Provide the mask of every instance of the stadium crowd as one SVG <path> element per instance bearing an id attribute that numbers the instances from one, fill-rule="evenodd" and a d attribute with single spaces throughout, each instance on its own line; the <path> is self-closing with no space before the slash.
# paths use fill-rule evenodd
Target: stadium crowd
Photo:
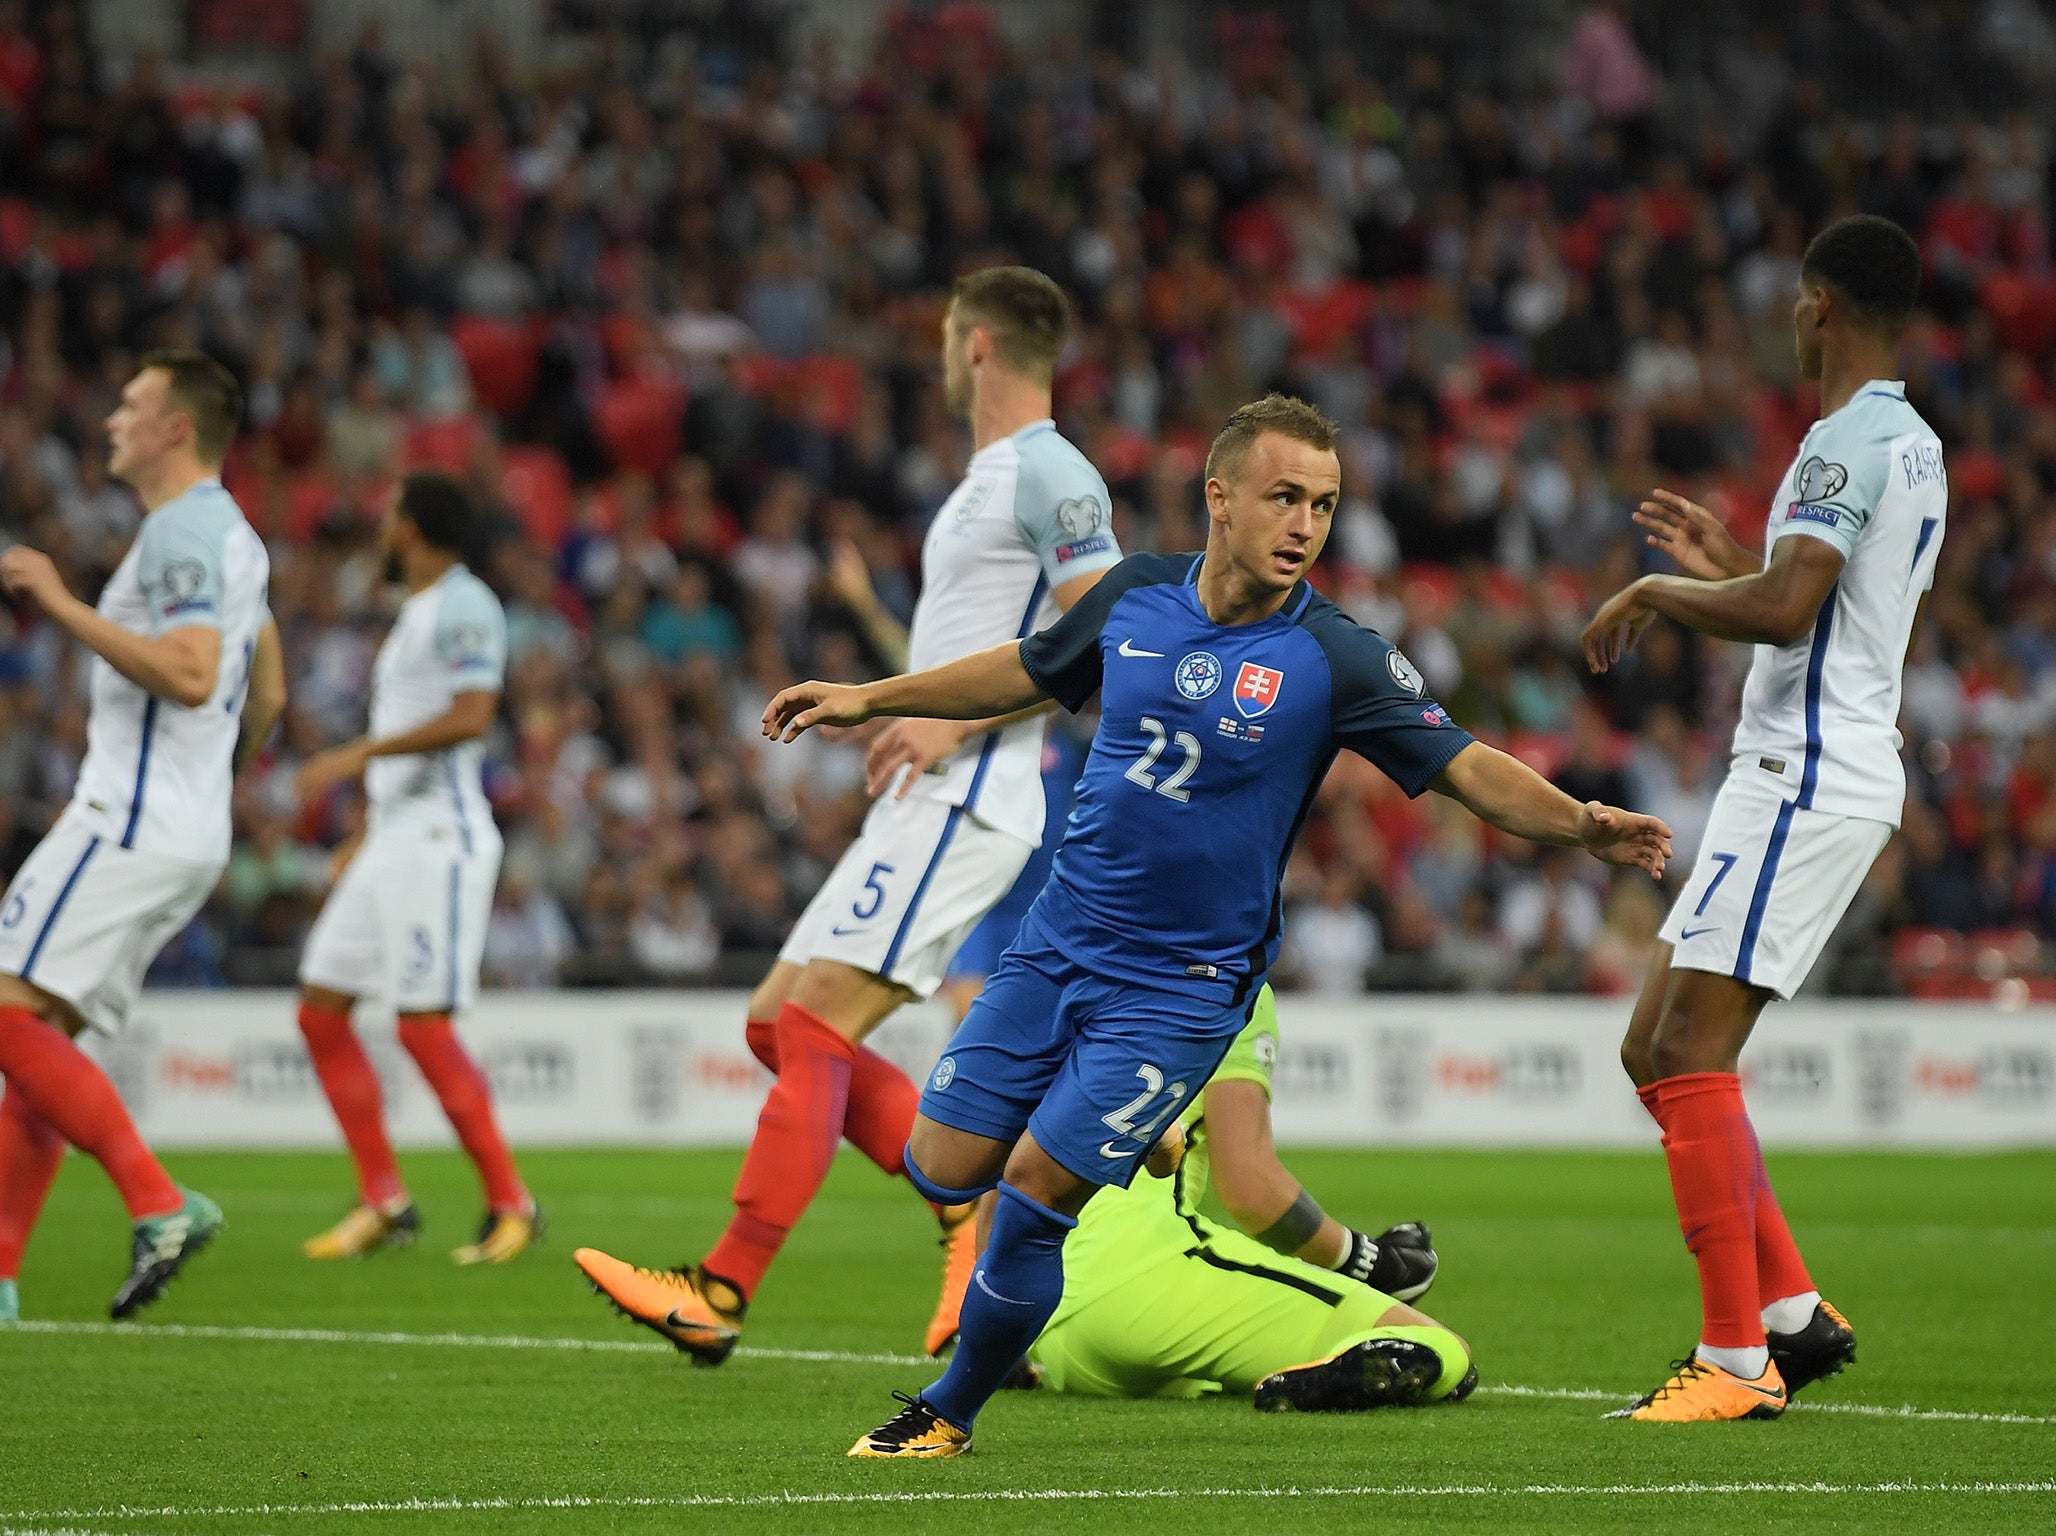
<path id="1" fill-rule="evenodd" d="M 1748 541 L 1814 407 L 1794 368 L 1788 308 L 1808 231 L 1857 208 L 1892 216 L 1921 241 L 1930 287 L 1904 363 L 1909 396 L 1945 438 L 1953 499 L 1941 573 L 1906 679 L 1907 822 L 1846 922 L 1824 980 L 1846 991 L 1915 988 L 1968 953 L 1940 930 L 2021 930 L 2001 968 L 2027 974 L 2056 918 L 2056 284 L 2049 270 L 2047 138 L 2031 113 L 2056 72 L 2056 32 L 2026 0 L 1967 5 L 1947 39 L 1874 8 L 1741 8 L 1698 49 L 1653 49 L 1624 6 L 1592 6 L 1518 57 L 1492 57 L 1440 7 L 1352 2 L 1337 47 L 1254 10 L 1214 12 L 1182 57 L 1061 41 L 1018 51 L 979 4 L 899 6 L 864 60 L 798 46 L 745 5 L 697 8 L 688 26 L 590 30 L 580 64 L 524 75 L 486 37 L 442 73 L 389 57 L 374 30 L 278 91 L 175 85 L 161 62 L 100 57 L 71 5 L 0 2 L 0 533 L 56 552 L 76 591 L 96 591 L 136 526 L 136 506 L 105 474 L 101 421 L 144 347 L 202 345 L 244 379 L 248 418 L 225 479 L 270 545 L 293 700 L 279 739 L 237 794 L 238 848 L 216 900 L 158 964 L 163 982 L 285 981 L 359 800 L 296 806 L 290 785 L 307 753 L 360 730 L 370 661 L 391 608 L 373 548 L 384 492 L 402 466 L 437 463 L 466 475 L 486 515 L 473 561 L 506 601 L 512 660 L 487 778 L 508 842 L 485 967 L 507 987 L 753 977 L 864 811 L 860 741 L 767 748 L 755 726 L 767 695 L 794 678 L 875 673 L 879 616 L 910 613 L 924 525 L 962 472 L 968 444 L 943 409 L 935 359 L 942 296 L 954 273 L 1004 259 L 1042 267 L 1074 296 L 1075 342 L 1057 380 L 1059 423 L 1107 476 L 1125 549 L 1196 547 L 1203 448 L 1230 408 L 1274 385 L 1306 396 L 1344 425 L 1345 500 L 1316 580 L 1408 652 L 1458 720 L 1528 756 L 1568 790 L 1664 815 L 1686 871 L 1715 789 L 1747 654 L 1659 625 L 1627 666 L 1593 680 L 1576 654 L 1588 608 L 1645 558 L 1628 513 L 1657 484 L 1705 501 Z M 1371 767 L 1341 760 L 1288 878 L 1286 981 L 1338 993 L 1377 985 L 1618 991 L 1642 970 L 1665 897 L 1644 880 L 1495 838 L 1439 796 L 1409 803 Z M 83 746 L 82 664 L 24 611 L 0 618 L 0 851 L 10 872 L 65 801 Z M 1949 122 L 1890 115 L 1899 77 L 1967 108 Z"/>

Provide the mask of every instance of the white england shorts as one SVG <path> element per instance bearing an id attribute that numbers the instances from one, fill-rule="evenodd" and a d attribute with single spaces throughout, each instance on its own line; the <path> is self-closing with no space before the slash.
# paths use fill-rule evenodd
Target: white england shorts
<path id="1" fill-rule="evenodd" d="M 1805 979 L 1893 831 L 1888 823 L 1798 807 L 1768 775 L 1753 779 L 1751 765 L 1737 765 L 1719 791 L 1702 841 L 1697 863 L 1659 934 L 1673 949 L 1671 967 L 1729 975 L 1789 1000 Z"/>
<path id="2" fill-rule="evenodd" d="M 90 1025 L 112 1033 L 122 1028 L 139 994 L 147 968 L 163 946 L 192 920 L 216 885 L 223 865 L 177 859 L 129 847 L 67 815 L 60 818 L 15 876 L 0 907 L 0 973 L 13 974 L 70 1004 Z"/>
<path id="3" fill-rule="evenodd" d="M 454 1012 L 474 1003 L 502 848 L 498 839 L 465 838 L 454 830 L 399 827 L 372 834 L 342 874 L 309 935 L 300 970 L 301 983 L 356 997 L 375 997 L 400 1014 Z"/>
<path id="4" fill-rule="evenodd" d="M 856 840 L 838 862 L 793 929 L 778 958 L 802 966 L 812 959 L 832 960 L 884 977 L 925 999 L 941 984 L 949 963 L 969 933 L 1012 886 L 1033 850 L 1023 839 L 994 828 L 959 806 L 914 794 L 901 801 L 887 794 L 874 803 Z"/>

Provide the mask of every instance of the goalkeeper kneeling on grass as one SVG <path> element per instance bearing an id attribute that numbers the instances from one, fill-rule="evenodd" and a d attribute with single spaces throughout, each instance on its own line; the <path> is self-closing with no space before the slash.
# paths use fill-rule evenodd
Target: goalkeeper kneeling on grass
<path id="1" fill-rule="evenodd" d="M 1065 1282 L 1060 1307 L 1028 1356 L 1033 1383 L 1044 1389 L 1100 1396 L 1190 1398 L 1215 1391 L 1252 1396 L 1258 1410 L 1342 1411 L 1463 1399 L 1478 1379 L 1466 1341 L 1407 1304 L 1429 1289 L 1438 1266 L 1426 1226 L 1409 1222 L 1370 1238 L 1329 1217 L 1281 1164 L 1272 1144 L 1269 1083 L 1279 1047 L 1275 1000 L 1266 986 L 1247 1025 L 1202 1093 L 1127 1190 L 1109 1188 L 1086 1207 L 1064 1248 Z M 1236 1228 L 1198 1214 L 1209 1183 Z"/>

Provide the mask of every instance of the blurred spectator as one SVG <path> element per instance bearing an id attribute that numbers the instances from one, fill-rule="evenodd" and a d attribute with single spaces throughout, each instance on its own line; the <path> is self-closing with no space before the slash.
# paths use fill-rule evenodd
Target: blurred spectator
<path id="1" fill-rule="evenodd" d="M 1531 962 L 1539 958 L 1555 963 L 1568 963 L 1574 957 L 1582 957 L 1597 936 L 1602 918 L 1601 908 L 1581 866 L 1582 856 L 1576 850 L 1552 849 L 1537 854 L 1533 871 L 1517 879 L 1502 900 L 1498 921 L 1500 935 L 1510 949 Z"/>
<path id="2" fill-rule="evenodd" d="M 637 964 L 658 978 L 672 982 L 710 972 L 719 954 L 720 940 L 709 904 L 689 871 L 680 867 L 642 894 L 629 930 L 629 950 Z"/>
<path id="3" fill-rule="evenodd" d="M 1603 681 L 1587 677 L 1575 643 L 1591 599 L 1650 563 L 1628 513 L 1657 484 L 1702 500 L 1748 545 L 1818 402 L 1796 375 L 1789 316 L 1807 234 L 1848 207 L 1883 211 L 1922 240 L 1932 281 L 1905 348 L 1908 394 L 1946 442 L 1953 500 L 1941 566 L 1906 674 L 1906 827 L 1836 940 L 1835 985 L 1888 984 L 1889 925 L 2056 924 L 2056 317 L 2047 235 L 2056 30 L 2033 4 L 1978 5 L 1947 48 L 1924 17 L 1829 5 L 1706 17 L 1707 47 L 1616 0 L 1479 31 L 1463 7 L 1353 7 L 1347 48 L 1318 45 L 1319 26 L 1208 30 L 1208 8 L 1170 8 L 1160 50 L 1015 47 L 989 7 L 957 6 L 976 49 L 935 46 L 924 8 L 899 8 L 858 53 L 799 57 L 787 23 L 750 6 L 551 7 L 544 69 L 272 51 L 267 84 L 229 89 L 204 47 L 179 70 L 100 54 L 70 6 L 0 1 L 0 536 L 45 546 L 90 598 L 132 539 L 139 509 L 104 473 L 104 419 L 143 348 L 193 342 L 221 354 L 245 381 L 249 416 L 225 477 L 270 546 L 293 700 L 266 773 L 361 728 L 367 669 L 392 610 L 371 547 L 389 474 L 425 462 L 466 475 L 486 515 L 473 562 L 506 601 L 511 666 L 487 781 L 509 848 L 486 961 L 496 985 L 718 978 L 773 949 L 864 813 L 860 737 L 767 748 L 754 725 L 769 693 L 800 676 L 860 679 L 892 664 L 879 636 L 911 612 L 927 522 L 966 469 L 968 436 L 944 407 L 935 353 L 948 282 L 971 265 L 1020 259 L 1056 273 L 1077 309 L 1056 392 L 1061 426 L 1104 470 L 1130 548 L 1189 548 L 1205 536 L 1197 466 L 1224 413 L 1274 383 L 1320 400 L 1341 425 L 1345 490 L 1317 579 L 1350 613 L 1393 637 L 1463 722 L 1518 751 L 1571 793 L 1663 814 L 1685 871 L 1718 779 L 1749 653 L 1659 624 Z M 1617 987 L 1648 951 L 1657 887 L 1493 839 L 1446 802 L 1408 803 L 1369 769 L 1345 762 L 1315 806 L 1288 894 L 1289 970 L 1304 985 Z M 253 977 L 299 942 L 322 854 L 362 813 L 348 796 L 293 820 L 249 789 L 230 878 L 161 975 Z M 12 862 L 65 800 L 83 747 L 80 658 L 29 614 L 0 614 L 0 847 Z M 847 543 L 869 568 L 876 608 L 853 608 L 827 558 Z M 1908 79 L 1968 110 L 1911 115 Z"/>
<path id="4" fill-rule="evenodd" d="M 487 932 L 482 969 L 488 984 L 507 987 L 534 988 L 554 986 L 575 942 L 575 934 L 555 899 L 537 882 L 537 872 L 524 860 L 509 857 L 503 862 Z"/>
<path id="5" fill-rule="evenodd" d="M 1286 913 L 1281 968 L 1294 986 L 1333 997 L 1358 996 L 1366 990 L 1368 973 L 1382 956 L 1382 939 L 1377 922 L 1361 903 L 1361 883 L 1350 869 L 1337 864 L 1321 875 L 1318 899 L 1295 902 Z"/>

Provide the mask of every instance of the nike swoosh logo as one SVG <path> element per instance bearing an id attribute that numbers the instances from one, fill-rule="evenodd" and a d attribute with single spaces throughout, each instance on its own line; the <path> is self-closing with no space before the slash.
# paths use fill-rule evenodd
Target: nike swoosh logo
<path id="1" fill-rule="evenodd" d="M 974 1272 L 974 1278 L 980 1290 L 993 1299 L 1008 1305 L 1031 1307 L 1037 1304 L 1033 1301 L 1020 1301 L 1000 1295 L 989 1286 L 985 1280 L 982 1267 Z"/>
<path id="2" fill-rule="evenodd" d="M 697 1320 L 684 1317 L 678 1310 L 674 1310 L 665 1317 L 665 1326 L 669 1329 L 682 1333 L 705 1337 L 716 1341 L 734 1335 L 734 1329 L 706 1324 Z"/>
<path id="3" fill-rule="evenodd" d="M 1738 1377 L 1733 1377 L 1736 1383 L 1757 1394 L 1769 1400 L 1779 1402 L 1784 1401 L 1787 1395 L 1785 1391 L 1761 1387 Z"/>
<path id="4" fill-rule="evenodd" d="M 1132 1156 L 1133 1148 L 1122 1148 L 1116 1143 L 1111 1141 L 1102 1145 L 1099 1151 L 1101 1156 L 1110 1159 L 1117 1159 Z"/>
<path id="5" fill-rule="evenodd" d="M 1704 934 L 1718 931 L 1718 925 L 1693 929 L 1685 929 L 1680 931 L 1680 941 L 1688 940 Z"/>
<path id="6" fill-rule="evenodd" d="M 847 936 L 862 931 L 865 926 L 861 924 L 847 929 L 837 925 L 831 929 L 831 935 L 836 937 Z"/>
<path id="7" fill-rule="evenodd" d="M 1166 654 L 1153 651 L 1134 648 L 1132 637 L 1123 641 L 1122 645 L 1118 649 L 1118 654 L 1124 657 L 1135 658 L 1161 658 Z"/>

